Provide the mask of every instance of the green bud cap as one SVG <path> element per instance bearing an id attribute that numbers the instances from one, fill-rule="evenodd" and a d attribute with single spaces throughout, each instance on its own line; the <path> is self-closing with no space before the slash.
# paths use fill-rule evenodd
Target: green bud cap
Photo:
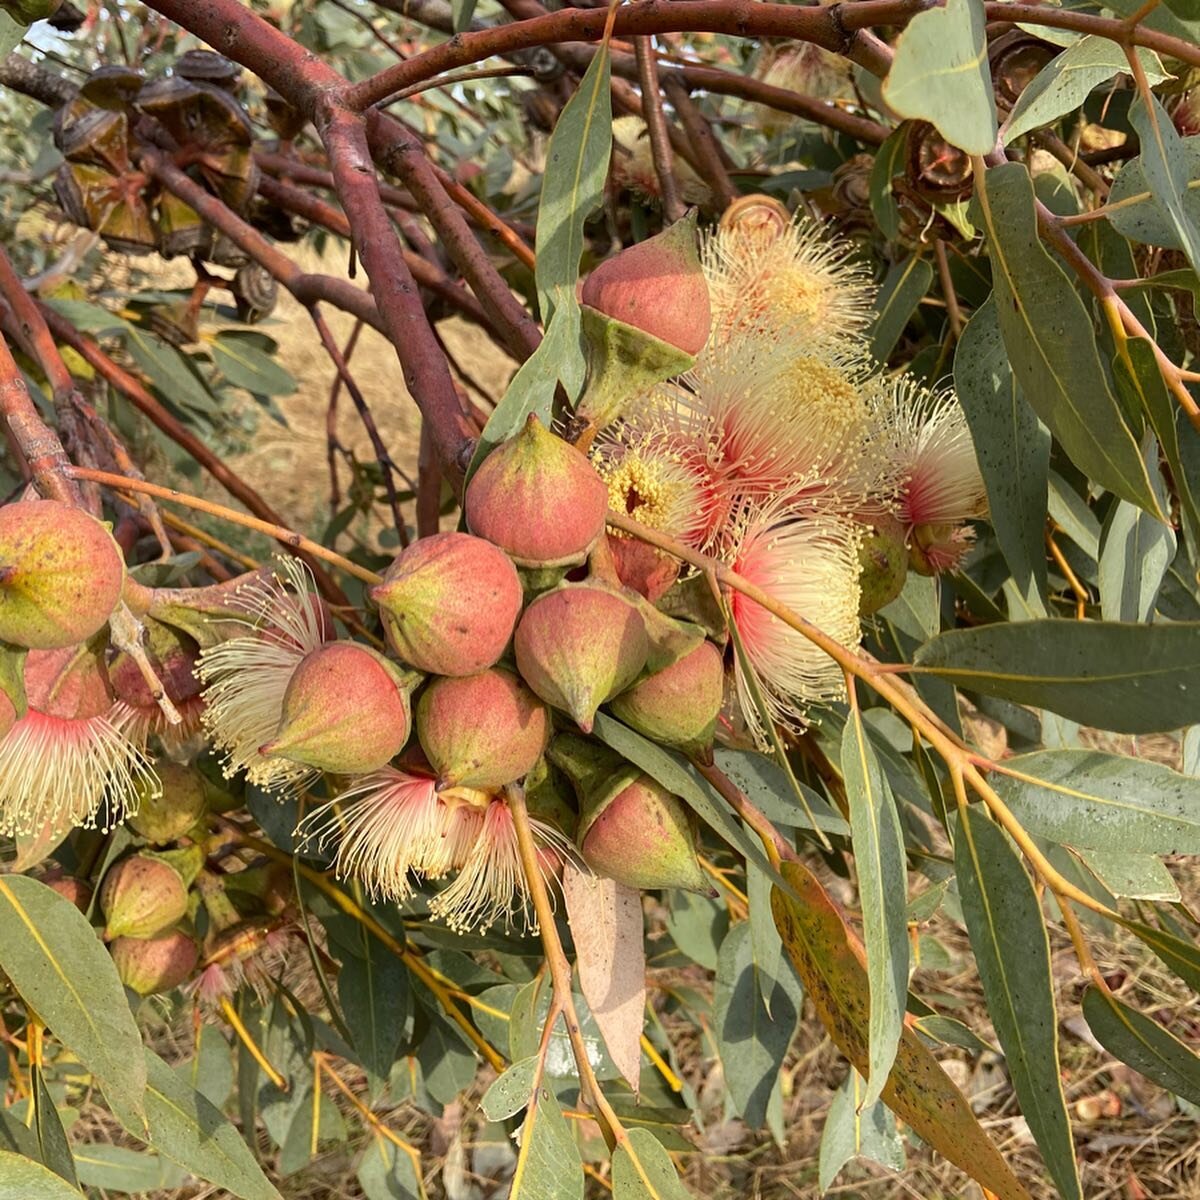
<path id="1" fill-rule="evenodd" d="M 419 741 L 436 775 L 439 788 L 462 787 L 496 790 L 525 776 L 541 757 L 550 735 L 550 717 L 545 707 L 513 672 L 493 668 L 473 676 L 435 679 L 426 687 L 417 704 L 416 723 Z"/>
<path id="2" fill-rule="evenodd" d="M 107 942 L 119 937 L 150 938 L 173 925 L 185 915 L 188 904 L 187 891 L 178 872 L 166 862 L 150 855 L 140 854 L 121 860 L 108 871 L 101 886 L 99 900 L 106 921 L 104 936 Z"/>
<path id="3" fill-rule="evenodd" d="M 382 767 L 403 748 L 411 728 L 409 700 L 395 669 L 371 649 L 352 642 L 332 642 L 305 656 L 290 679 L 284 696 L 281 721 L 275 739 L 261 747 L 260 752 L 338 774 L 362 774 Z"/>
<path id="4" fill-rule="evenodd" d="M 711 748 L 717 718 L 723 700 L 724 668 L 721 653 L 712 643 L 705 641 L 674 663 L 643 679 L 611 701 L 611 710 L 620 720 L 652 740 L 688 753 L 703 753 Z"/>
<path id="5" fill-rule="evenodd" d="M 684 804 L 650 777 L 641 773 L 594 814 L 586 814 L 581 821 L 579 846 L 584 859 L 592 869 L 626 886 L 643 889 L 680 888 L 707 894 L 711 891 L 697 858 L 694 831 Z"/>
<path id="6" fill-rule="evenodd" d="M 81 509 L 54 500 L 21 501 L 0 508 L 0 641 L 33 649 L 53 649 L 76 645 L 89 639 L 105 625 L 121 597 L 124 574 L 123 554 L 106 527 Z"/>
<path id="7" fill-rule="evenodd" d="M 885 516 L 871 520 L 871 532 L 863 539 L 860 549 L 860 615 L 867 616 L 876 613 L 894 600 L 903 589 L 909 567 L 909 551 L 906 545 L 903 526 L 895 517 Z"/>
<path id="8" fill-rule="evenodd" d="M 198 948 L 195 939 L 178 929 L 147 939 L 119 937 L 109 947 L 119 977 L 124 985 L 143 996 L 168 992 L 186 981 L 195 969 L 198 959 Z"/>
<path id="9" fill-rule="evenodd" d="M 531 414 L 521 432 L 494 449 L 484 460 L 468 484 L 463 502 L 469 530 L 504 550 L 519 567 L 545 568 L 582 563 L 604 529 L 609 490 L 582 452 L 551 433 Z"/>
<path id="10" fill-rule="evenodd" d="M 645 666 L 650 646 L 645 624 L 637 606 L 613 589 L 586 583 L 566 584 L 537 598 L 527 609 L 516 629 L 514 648 L 518 668 L 528 684 L 546 702 L 569 713 L 585 733 L 590 731 L 596 711 L 604 702 L 629 686 Z"/>
<path id="11" fill-rule="evenodd" d="M 138 782 L 139 801 L 137 811 L 126 819 L 134 831 L 153 845 L 164 846 L 187 834 L 206 810 L 206 785 L 203 775 L 197 769 L 163 759 L 155 768 L 161 787 L 160 791 L 144 780 Z"/>
<path id="12" fill-rule="evenodd" d="M 385 572 L 383 582 L 369 590 L 370 598 L 381 608 L 390 641 L 402 659 L 421 672 L 448 676 L 473 675 L 495 664 L 506 649 L 523 603 L 523 589 L 514 564 L 500 548 L 481 538 L 458 532 L 444 532 L 418 540 L 405 549 Z"/>

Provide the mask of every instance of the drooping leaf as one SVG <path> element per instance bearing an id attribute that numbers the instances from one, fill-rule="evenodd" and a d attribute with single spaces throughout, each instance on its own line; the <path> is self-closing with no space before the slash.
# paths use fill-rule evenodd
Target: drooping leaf
<path id="1" fill-rule="evenodd" d="M 135 363 L 147 380 L 175 405 L 199 414 L 209 416 L 218 412 L 218 404 L 206 385 L 198 378 L 190 361 L 175 347 L 139 326 L 129 325 L 123 332 L 124 343 Z"/>
<path id="2" fill-rule="evenodd" d="M 900 228 L 900 212 L 892 192 L 892 181 L 903 169 L 908 140 L 908 128 L 903 124 L 890 134 L 878 151 L 873 162 L 869 182 L 869 194 L 871 211 L 882 233 L 889 239 L 896 239 Z"/>
<path id="3" fill-rule="evenodd" d="M 185 1175 L 177 1165 L 151 1152 L 134 1150 L 105 1143 L 86 1143 L 74 1146 L 75 1160 L 80 1182 L 86 1187 L 101 1189 L 110 1193 L 153 1193 L 161 1190 L 180 1187 Z"/>
<path id="4" fill-rule="evenodd" d="M 1046 516 L 1050 445 L 1049 433 L 1019 390 L 1001 336 L 994 295 L 989 297 L 968 322 L 954 355 L 954 384 L 966 416 L 987 491 L 991 521 L 1008 566 L 1023 594 L 1045 597 L 1047 585 L 1046 553 L 1043 538 Z"/>
<path id="5" fill-rule="evenodd" d="M 1077 850 L 1079 858 L 1115 897 L 1173 902 L 1180 899 L 1180 892 L 1170 872 L 1161 859 L 1151 854 L 1134 853 L 1118 850 L 1088 848 Z"/>
<path id="6" fill-rule="evenodd" d="M 862 1102 L 867 1108 L 875 1103 L 885 1085 L 896 1055 L 903 1024 L 909 967 L 906 905 L 907 880 L 904 842 L 894 798 L 865 732 L 860 711 L 854 707 L 843 733 L 840 761 L 849 809 L 860 899 L 862 904 L 870 1006 L 867 1084 Z"/>
<path id="7" fill-rule="evenodd" d="M 772 898 L 773 912 L 786 949 L 829 1036 L 860 1073 L 868 1066 L 869 996 L 862 949 L 815 876 L 799 862 L 785 862 L 781 869 L 794 895 L 776 889 Z M 1003 1200 L 1031 1200 L 978 1122 L 964 1097 L 911 1029 L 904 1029 L 895 1063 L 882 1096 L 885 1103 L 932 1147 Z"/>
<path id="8" fill-rule="evenodd" d="M 1165 854 L 1170 853 L 1200 854 L 1200 779 L 1178 774 L 1167 766 L 1143 759 L 1086 750 L 1039 751 L 1003 760 L 1003 771 L 994 774 L 992 783 L 1017 818 L 1031 831 L 1070 846 L 1133 853 Z"/>
<path id="9" fill-rule="evenodd" d="M 883 96 L 894 111 L 905 117 L 929 120 L 949 143 L 973 154 L 988 154 L 996 144 L 997 118 L 991 76 L 988 67 L 984 5 L 978 0 L 947 0 L 945 7 L 927 10 L 914 17 L 897 40 L 893 62 L 883 85 Z"/>
<path id="10" fill-rule="evenodd" d="M 1023 90 L 1001 134 L 1008 145 L 1024 134 L 1051 124 L 1061 117 L 1078 109 L 1092 90 L 1118 75 L 1129 71 L 1129 64 L 1121 47 L 1109 39 L 1086 34 L 1047 64 Z M 1159 83 L 1170 77 L 1163 69 L 1158 56 L 1151 51 L 1139 48 L 1137 52 L 1151 84 Z"/>
<path id="11" fill-rule="evenodd" d="M 1175 555 L 1176 539 L 1172 528 L 1125 501 L 1118 501 L 1105 525 L 1099 563 L 1099 583 L 1102 618 L 1109 621 L 1144 621 L 1149 619 L 1167 570 Z M 1151 451 L 1157 460 L 1158 444 L 1151 438 Z"/>
<path id="12" fill-rule="evenodd" d="M 259 339 L 262 335 L 226 331 L 217 335 L 209 344 L 215 366 L 229 382 L 257 394 L 273 396 L 290 394 L 297 389 L 296 380 L 280 364 Z"/>
<path id="13" fill-rule="evenodd" d="M 141 1039 L 113 962 L 82 913 L 70 902 L 40 882 L 25 876 L 0 876 L 0 966 L 23 999 L 27 1001 L 57 1037 L 99 1081 L 110 1103 L 138 1117 L 142 1114 L 146 1078 Z"/>
<path id="14" fill-rule="evenodd" d="M 44 1166 L 32 1160 L 6 1150 L 0 1150 L 0 1200 L 80 1200 L 82 1193 Z"/>
<path id="15" fill-rule="evenodd" d="M 915 672 L 937 676 L 959 686 L 1019 703 L 1046 708 L 1080 723 L 1123 733 L 1144 733 L 1171 730 L 1198 721 L 1200 712 L 1200 626 L 1185 622 L 1148 625 L 1052 619 L 993 625 L 944 632 L 921 648 L 915 656 Z"/>
<path id="16" fill-rule="evenodd" d="M 33 1124 L 40 1152 L 40 1161 L 73 1186 L 79 1185 L 76 1168 L 63 1123 L 48 1089 L 41 1068 L 33 1067 L 32 1079 Z"/>
<path id="17" fill-rule="evenodd" d="M 682 1183 L 665 1149 L 648 1130 L 635 1128 L 629 1131 L 628 1139 L 615 1150 L 612 1161 L 613 1200 L 693 1200 Z"/>
<path id="18" fill-rule="evenodd" d="M 778 973 L 765 990 L 758 977 L 764 969 L 755 962 L 750 928 L 745 921 L 731 927 L 721 947 L 714 990 L 713 1025 L 724 1070 L 726 1084 L 737 1111 L 751 1128 L 760 1129 L 767 1120 L 768 1102 L 798 1023 L 803 991 L 789 966 L 781 962 Z M 763 999 L 762 991 L 770 992 L 769 1006 Z"/>
<path id="19" fill-rule="evenodd" d="M 356 1177 L 367 1200 L 425 1200 L 426 1194 L 421 1178 L 415 1152 L 410 1155 L 387 1138 L 376 1134 L 364 1152 L 357 1169 Z"/>
<path id="20" fill-rule="evenodd" d="M 562 888 L 575 948 L 580 984 L 612 1059 L 636 1094 L 639 1089 L 641 1054 L 640 1044 L 646 999 L 643 917 L 639 892 L 610 880 L 586 873 L 569 861 L 564 868 Z"/>
<path id="21" fill-rule="evenodd" d="M 1143 155 L 1139 155 L 1125 164 L 1115 178 L 1104 211 L 1110 224 L 1126 237 L 1138 242 L 1174 249 L 1182 249 L 1179 232 L 1172 219 L 1151 190 Z M 1173 177 L 1187 179 L 1182 201 L 1185 216 L 1194 224 L 1200 220 L 1200 135 L 1181 139 L 1175 149 L 1177 157 L 1172 166 Z"/>
<path id="22" fill-rule="evenodd" d="M 1082 1010 L 1089 1027 L 1101 1045 L 1118 1059 L 1161 1086 L 1194 1104 L 1200 1104 L 1200 1059 L 1192 1049 L 1148 1017 L 1125 1004 L 1109 993 L 1089 985 L 1082 998 Z"/>
<path id="23" fill-rule="evenodd" d="M 508 1196 L 509 1200 L 584 1200 L 584 1177 L 578 1147 L 568 1127 L 553 1089 L 542 1085 L 538 1085 L 531 1091 L 520 1138 L 520 1147 Z"/>
<path id="24" fill-rule="evenodd" d="M 987 170 L 975 186 L 979 222 L 986 234 L 993 267 L 994 295 L 1001 332 L 1020 390 L 1078 467 L 1106 488 L 1157 516 L 1162 516 L 1139 449 L 1101 365 L 1091 317 L 1062 268 L 1050 256 L 1038 239 L 1032 182 L 1024 166 L 1014 163 Z"/>
<path id="25" fill-rule="evenodd" d="M 1130 108 L 1130 121 L 1140 138 L 1142 169 L 1149 189 L 1161 210 L 1165 213 L 1181 249 L 1194 270 L 1200 270 L 1200 226 L 1186 201 L 1191 174 L 1185 167 L 1183 142 L 1172 121 L 1156 98 L 1151 94 L 1148 108 L 1143 97 L 1139 97 Z"/>
<path id="26" fill-rule="evenodd" d="M 144 1099 L 150 1146 L 197 1176 L 225 1190 L 240 1200 L 281 1200 L 236 1129 L 209 1101 L 181 1080 L 164 1061 L 148 1049 L 143 1053 L 147 1082 Z M 114 1105 L 114 1113 L 131 1134 L 141 1137 L 139 1131 L 130 1127 L 128 1116 Z"/>
<path id="27" fill-rule="evenodd" d="M 878 362 L 886 362 L 921 300 L 929 290 L 933 279 L 933 268 L 927 260 L 916 251 L 906 259 L 893 265 L 884 279 L 875 301 L 876 315 L 869 332 L 871 354 Z"/>
<path id="28" fill-rule="evenodd" d="M 992 1020 L 1022 1112 L 1061 1195 L 1067 1200 L 1083 1200 L 1059 1062 L 1057 1025 L 1048 936 L 1034 885 L 1003 831 L 977 806 L 962 810 L 955 846 L 955 868 L 963 911 Z"/>
<path id="29" fill-rule="evenodd" d="M 342 1012 L 360 1061 L 367 1071 L 373 1093 L 385 1085 L 410 1013 L 410 998 L 407 969 L 401 961 L 377 939 L 364 932 L 358 954 L 344 956 L 338 979 L 338 995 Z"/>
<path id="30" fill-rule="evenodd" d="M 836 1092 L 827 1112 L 819 1149 L 818 1170 L 818 1185 L 822 1193 L 827 1192 L 841 1169 L 853 1159 L 861 1158 L 876 1162 L 893 1171 L 901 1171 L 905 1164 L 904 1143 L 897 1130 L 895 1118 L 881 1101 L 864 1108 L 865 1080 L 852 1068 L 846 1079 Z"/>

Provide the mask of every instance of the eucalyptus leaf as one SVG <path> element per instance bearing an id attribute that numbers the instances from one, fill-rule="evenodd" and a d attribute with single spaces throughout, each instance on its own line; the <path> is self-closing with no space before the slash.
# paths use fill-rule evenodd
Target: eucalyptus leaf
<path id="1" fill-rule="evenodd" d="M 990 70 L 988 66 L 985 11 L 982 0 L 947 0 L 944 7 L 929 9 L 912 18 L 896 42 L 893 62 L 883 85 L 883 95 L 889 106 L 903 117 L 929 120 L 949 143 L 973 154 L 987 154 L 995 147 L 997 116 Z"/>
<path id="2" fill-rule="evenodd" d="M 967 927 L 988 1005 L 988 1012 L 1005 1055 L 1009 1074 L 1021 1108 L 1060 1194 L 1067 1200 L 1083 1200 L 1061 1075 L 1049 943 L 1040 903 L 1031 880 L 1004 832 L 976 806 L 963 809 L 955 845 L 956 876 Z"/>
<path id="3" fill-rule="evenodd" d="M 875 300 L 876 315 L 868 334 L 871 353 L 878 362 L 886 362 L 921 300 L 926 295 L 933 281 L 933 267 L 919 252 L 915 252 L 906 259 L 893 265 L 887 274 Z"/>
<path id="4" fill-rule="evenodd" d="M 1090 848 L 1076 851 L 1081 859 L 1115 897 L 1175 902 L 1181 899 L 1177 884 L 1162 860 L 1154 855 L 1115 850 Z"/>
<path id="5" fill-rule="evenodd" d="M 6 1150 L 0 1150 L 0 1200 L 80 1200 L 81 1192 L 44 1166 L 32 1160 Z"/>
<path id="6" fill-rule="evenodd" d="M 1151 94 L 1148 104 L 1140 95 L 1130 110 L 1130 121 L 1139 136 L 1142 152 L 1140 156 L 1143 173 L 1150 191 L 1169 222 L 1179 246 L 1194 270 L 1200 270 L 1200 224 L 1189 203 L 1189 190 L 1192 174 L 1185 162 L 1183 141 L 1170 118 L 1156 98 Z"/>
<path id="7" fill-rule="evenodd" d="M 682 1183 L 665 1149 L 650 1132 L 644 1129 L 630 1129 L 628 1138 L 614 1151 L 612 1161 L 613 1200 L 693 1200 Z"/>
<path id="8" fill-rule="evenodd" d="M 1148 625 L 1050 619 L 946 631 L 922 647 L 915 656 L 914 672 L 938 677 L 958 686 L 1019 703 L 1045 708 L 1077 722 L 1122 733 L 1164 732 L 1195 723 L 1200 715 L 1200 624 L 1185 622 Z"/>
<path id="9" fill-rule="evenodd" d="M 1020 390 L 1078 467 L 1103 486 L 1161 519 L 1162 513 L 1137 442 L 1114 395 L 1100 359 L 1090 315 L 1062 268 L 1049 256 L 1038 237 L 1032 182 L 1023 165 L 1012 163 L 988 169 L 977 182 L 976 205 L 992 259 L 995 300 L 1001 333 Z"/>
<path id="10" fill-rule="evenodd" d="M 1144 153 L 1128 161 L 1116 175 L 1107 201 L 1102 210 L 1112 226 L 1126 237 L 1138 242 L 1173 249 L 1183 249 L 1183 244 L 1175 221 L 1151 189 L 1150 173 L 1162 177 L 1161 162 L 1148 173 Z M 1184 215 L 1193 226 L 1200 221 L 1200 135 L 1180 139 L 1174 148 L 1175 160 L 1171 165 L 1171 179 L 1184 182 L 1184 192 L 1180 199 Z"/>
<path id="11" fill-rule="evenodd" d="M 827 1112 L 819 1149 L 818 1166 L 818 1184 L 822 1193 L 827 1192 L 838 1174 L 846 1164 L 857 1158 L 873 1161 L 892 1171 L 902 1171 L 906 1159 L 903 1139 L 898 1132 L 894 1116 L 880 1101 L 864 1107 L 866 1083 L 853 1068 L 835 1094 Z"/>

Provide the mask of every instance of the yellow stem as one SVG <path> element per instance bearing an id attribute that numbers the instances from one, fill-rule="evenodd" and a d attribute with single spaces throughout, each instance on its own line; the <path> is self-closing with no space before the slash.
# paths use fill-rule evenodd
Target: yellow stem
<path id="1" fill-rule="evenodd" d="M 669 1065 L 662 1057 L 647 1036 L 643 1033 L 640 1039 L 641 1048 L 649 1060 L 661 1074 L 664 1080 L 674 1093 L 680 1093 L 683 1089 L 684 1083 L 674 1072 Z"/>
<path id="2" fill-rule="evenodd" d="M 355 1110 L 376 1134 L 384 1138 L 407 1155 L 419 1170 L 420 1166 L 420 1155 L 416 1148 L 405 1141 L 383 1124 L 377 1115 L 364 1105 L 330 1065 L 324 1052 L 314 1050 L 313 1057 L 317 1078 L 326 1077 L 350 1103 Z"/>
<path id="3" fill-rule="evenodd" d="M 288 1082 L 270 1062 L 248 1030 L 228 997 L 221 997 L 220 1006 L 222 1014 L 237 1036 L 263 1072 L 279 1091 L 287 1092 L 289 1088 Z"/>

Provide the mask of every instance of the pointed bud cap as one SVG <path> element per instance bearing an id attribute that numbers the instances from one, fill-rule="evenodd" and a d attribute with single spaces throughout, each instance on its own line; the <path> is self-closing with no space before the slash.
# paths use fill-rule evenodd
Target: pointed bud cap
<path id="1" fill-rule="evenodd" d="M 711 892 L 696 855 L 695 836 L 686 810 L 678 799 L 644 773 L 612 797 L 601 811 L 581 821 L 580 850 L 585 861 L 594 870 L 626 886 L 643 889 L 680 888 L 703 893 Z"/>
<path id="2" fill-rule="evenodd" d="M 167 863 L 149 854 L 138 854 L 120 861 L 108 871 L 101 886 L 99 900 L 106 922 L 104 936 L 108 942 L 122 936 L 143 939 L 152 937 L 174 924 L 186 914 L 188 903 L 187 892 L 179 873 Z"/>
<path id="3" fill-rule="evenodd" d="M 909 554 L 903 526 L 894 516 L 873 517 L 869 522 L 870 530 L 861 543 L 859 555 L 861 565 L 860 584 L 860 616 L 866 616 L 876 613 L 893 601 L 903 589 L 909 567 Z"/>
<path id="4" fill-rule="evenodd" d="M 551 730 L 548 711 L 518 677 L 507 670 L 493 669 L 472 676 L 434 679 L 426 688 L 417 704 L 416 722 L 418 737 L 442 789 L 458 787 L 498 789 L 521 778 L 531 770 L 544 751 Z"/>
<path id="5" fill-rule="evenodd" d="M 597 708 L 628 686 L 644 668 L 650 644 L 639 608 L 611 588 L 586 584 L 566 584 L 536 599 L 528 608 L 517 627 L 514 643 L 517 665 L 528 685 L 546 702 L 569 713 L 584 732 L 590 731 Z"/>
<path id="6" fill-rule="evenodd" d="M 504 550 L 518 566 L 546 568 L 581 563 L 603 531 L 608 501 L 608 489 L 584 455 L 546 429 L 532 414 L 521 432 L 500 445 L 487 456 L 467 486 L 464 502 L 467 523 L 472 532 Z"/>
<path id="7" fill-rule="evenodd" d="M 705 346 L 712 322 L 709 295 L 697 248 L 695 215 L 675 223 L 658 235 L 624 250 L 595 269 L 584 282 L 581 295 L 583 304 L 694 357 Z"/>
<path id="8" fill-rule="evenodd" d="M 191 975 L 198 962 L 198 948 L 194 938 L 179 930 L 174 930 L 150 939 L 119 937 L 109 947 L 119 977 L 124 985 L 142 996 L 165 993 L 185 982 Z"/>
<path id="9" fill-rule="evenodd" d="M 161 790 L 145 780 L 139 782 L 138 810 L 126 819 L 135 832 L 155 846 L 165 846 L 186 835 L 206 810 L 206 785 L 203 775 L 197 769 L 164 759 L 155 766 Z"/>
<path id="10" fill-rule="evenodd" d="M 716 721 L 723 700 L 724 668 L 721 654 L 712 643 L 705 641 L 673 664 L 640 680 L 631 688 L 614 698 L 610 705 L 614 716 L 652 740 L 688 753 L 703 753 L 711 748 Z"/>
<path id="11" fill-rule="evenodd" d="M 410 732 L 409 699 L 393 667 L 371 649 L 351 642 L 332 642 L 306 655 L 294 672 L 284 695 L 281 721 L 275 739 L 260 748 L 262 753 L 338 774 L 362 774 L 382 767 L 402 749 Z"/>
<path id="12" fill-rule="evenodd" d="M 119 601 L 124 577 L 122 553 L 106 527 L 82 510 L 54 500 L 21 501 L 0 508 L 0 641 L 35 649 L 56 649 L 84 642 L 103 627 Z"/>
<path id="13" fill-rule="evenodd" d="M 523 603 L 522 585 L 513 563 L 501 549 L 484 539 L 460 532 L 444 532 L 418 540 L 405 549 L 385 572 L 383 582 L 369 590 L 370 598 L 380 607 L 391 643 L 401 658 L 419 671 L 446 676 L 463 676 L 477 673 L 495 664 L 505 651 Z"/>

